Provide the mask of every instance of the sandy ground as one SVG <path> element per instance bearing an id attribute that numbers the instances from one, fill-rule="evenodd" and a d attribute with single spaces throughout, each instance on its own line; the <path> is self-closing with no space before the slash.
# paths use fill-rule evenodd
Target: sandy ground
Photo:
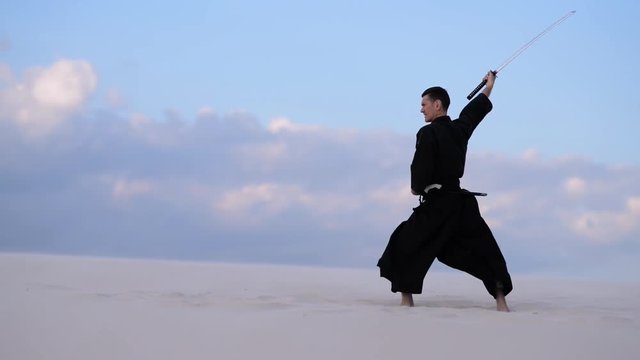
<path id="1" fill-rule="evenodd" d="M 425 294 L 416 296 L 416 308 L 398 307 L 399 295 L 390 293 L 388 281 L 378 277 L 377 269 L 357 270 L 258 265 L 109 259 L 0 254 L 0 359 L 396 359 L 400 358 L 455 359 L 640 359 L 640 285 L 514 277 L 515 291 L 507 298 L 513 311 L 507 314 L 494 311 L 495 304 L 478 281 L 464 274 L 430 273 L 425 283 Z"/>

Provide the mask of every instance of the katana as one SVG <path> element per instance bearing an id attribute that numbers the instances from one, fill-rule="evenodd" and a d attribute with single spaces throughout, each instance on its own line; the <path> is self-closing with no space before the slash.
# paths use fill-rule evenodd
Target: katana
<path id="1" fill-rule="evenodd" d="M 515 52 L 500 65 L 497 69 L 491 72 L 495 75 L 502 70 L 526 50 L 534 43 L 543 36 L 553 30 L 557 26 L 568 18 L 576 13 L 575 9 L 574 11 L 569 12 L 549 26 L 525 44 Z M 479 91 L 484 87 L 487 81 L 485 78 L 467 97 L 468 101 Z"/>

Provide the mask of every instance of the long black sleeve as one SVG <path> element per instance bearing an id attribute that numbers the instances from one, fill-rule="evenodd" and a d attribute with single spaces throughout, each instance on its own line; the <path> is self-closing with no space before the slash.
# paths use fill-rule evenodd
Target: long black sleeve
<path id="1" fill-rule="evenodd" d="M 493 105 L 487 96 L 481 93 L 477 96 L 464 107 L 461 112 L 458 120 L 456 120 L 457 126 L 468 141 L 477 126 L 492 109 Z"/>

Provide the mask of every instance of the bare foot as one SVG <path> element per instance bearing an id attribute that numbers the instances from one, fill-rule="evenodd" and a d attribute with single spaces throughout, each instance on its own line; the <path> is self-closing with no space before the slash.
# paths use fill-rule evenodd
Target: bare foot
<path id="1" fill-rule="evenodd" d="M 402 306 L 414 307 L 414 303 L 413 298 L 411 293 L 402 293 L 401 307 Z"/>
<path id="2" fill-rule="evenodd" d="M 504 294 L 500 291 L 497 292 L 496 301 L 496 307 L 497 311 L 506 312 L 510 312 L 509 308 L 508 308 Z"/>

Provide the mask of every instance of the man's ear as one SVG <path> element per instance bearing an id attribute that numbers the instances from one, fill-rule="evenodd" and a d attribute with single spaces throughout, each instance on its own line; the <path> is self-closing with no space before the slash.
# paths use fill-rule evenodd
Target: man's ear
<path id="1" fill-rule="evenodd" d="M 434 101 L 434 105 L 437 111 L 438 110 L 440 111 L 443 110 L 443 105 L 441 100 L 439 99 L 438 99 Z"/>

